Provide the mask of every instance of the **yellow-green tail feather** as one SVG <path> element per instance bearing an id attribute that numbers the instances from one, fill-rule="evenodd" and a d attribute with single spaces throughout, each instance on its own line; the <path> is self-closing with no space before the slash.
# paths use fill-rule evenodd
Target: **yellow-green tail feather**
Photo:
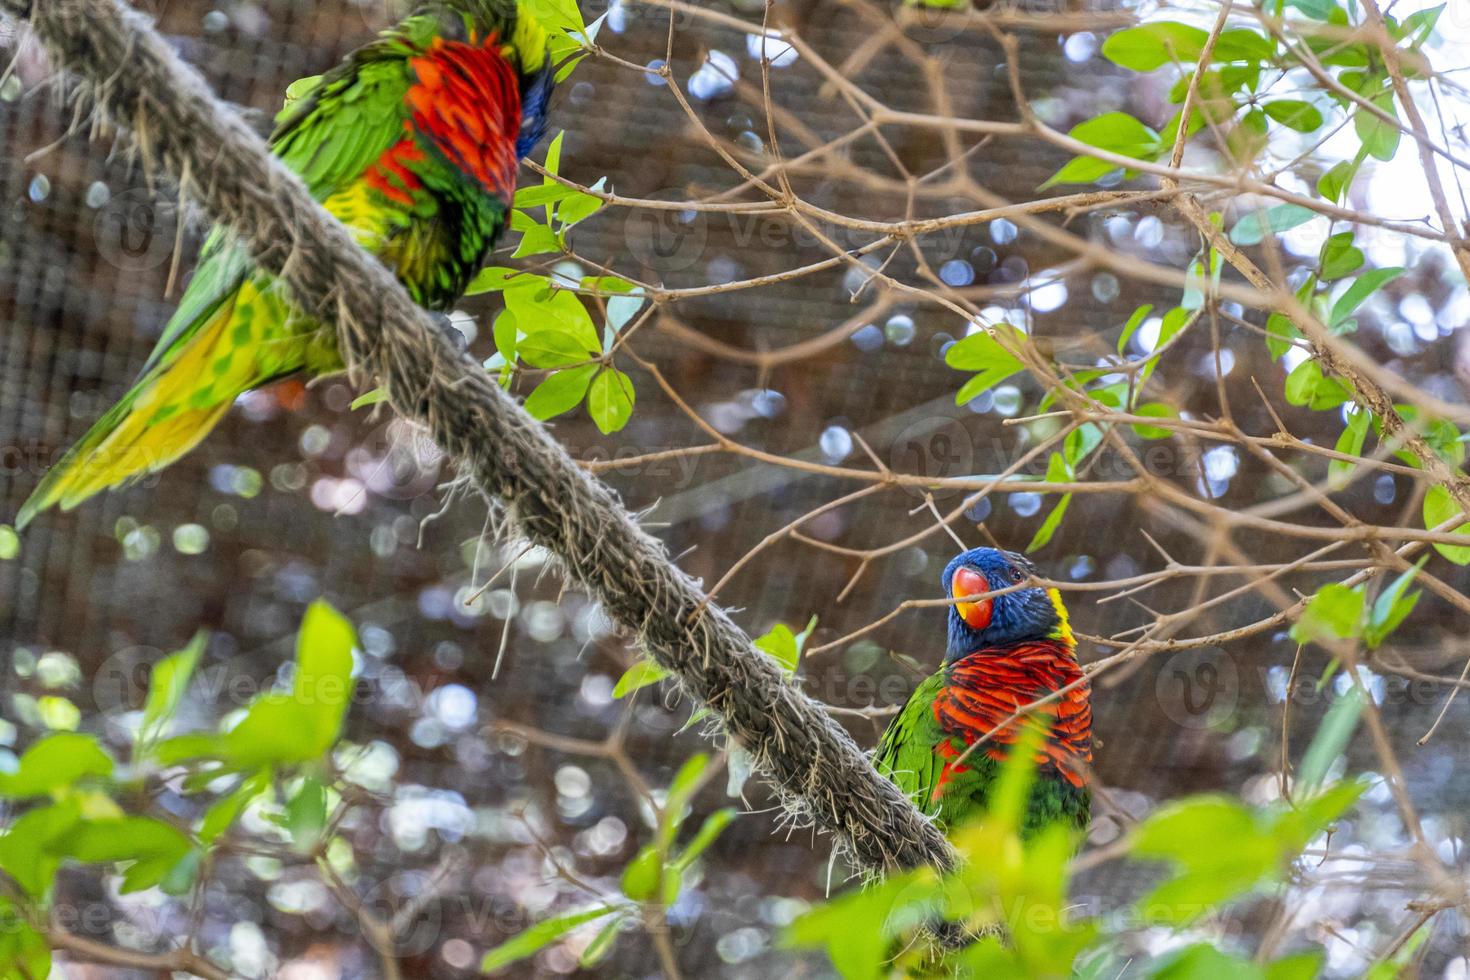
<path id="1" fill-rule="evenodd" d="M 117 487 L 162 469 L 188 452 L 220 421 L 238 393 L 251 386 L 248 380 L 241 386 L 214 383 L 205 402 L 198 397 L 202 379 L 218 377 L 211 366 L 228 339 L 234 304 L 226 303 L 201 330 L 170 359 L 155 366 L 54 465 L 22 507 L 15 524 L 23 529 L 36 515 L 56 505 L 67 512 L 100 491 Z"/>

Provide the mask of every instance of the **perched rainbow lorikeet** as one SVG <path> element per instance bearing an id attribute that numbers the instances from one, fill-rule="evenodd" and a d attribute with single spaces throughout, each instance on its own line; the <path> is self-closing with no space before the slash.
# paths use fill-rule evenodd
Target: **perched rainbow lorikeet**
<path id="1" fill-rule="evenodd" d="M 296 84 L 271 136 L 272 151 L 303 179 L 316 200 L 352 229 L 358 242 L 392 269 L 419 305 L 445 311 L 459 298 L 507 223 L 520 161 L 543 136 L 554 77 L 548 31 L 513 0 L 432 0 L 325 74 Z M 52 468 L 17 516 L 20 527 L 53 504 L 69 510 L 97 492 L 159 470 L 189 451 L 213 428 L 240 394 L 290 374 L 331 374 L 342 369 L 335 330 L 295 308 L 273 276 L 255 268 L 242 246 L 218 228 L 206 240 L 195 275 L 134 387 Z"/>
<path id="2" fill-rule="evenodd" d="M 1091 753 L 1091 696 L 1075 654 L 1075 642 L 1060 595 L 1055 589 L 1024 587 L 975 601 L 954 603 L 948 609 L 948 647 L 943 668 L 920 684 L 885 731 L 874 760 L 878 768 L 945 829 L 953 829 L 985 811 L 989 794 L 1010 746 L 1017 740 L 1028 717 L 1042 720 L 1050 727 L 1035 756 L 1038 769 L 1020 832 L 1026 836 L 1056 822 L 1085 830 L 1090 817 L 1091 795 L 1087 780 Z M 1034 570 L 1022 555 L 980 547 L 960 554 L 943 571 L 942 582 L 947 594 L 958 600 L 1025 584 Z M 1076 682 L 1063 696 L 1000 728 L 1020 708 Z M 988 734 L 990 739 L 965 756 L 967 749 Z"/>

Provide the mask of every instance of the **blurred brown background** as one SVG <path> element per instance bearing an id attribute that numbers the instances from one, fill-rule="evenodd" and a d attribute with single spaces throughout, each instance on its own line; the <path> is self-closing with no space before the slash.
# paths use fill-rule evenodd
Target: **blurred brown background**
<path id="1" fill-rule="evenodd" d="M 200 449 L 152 481 L 39 520 L 0 568 L 3 741 L 18 749 L 76 705 L 82 727 L 125 741 L 116 718 L 139 705 L 141 670 L 201 628 L 211 630 L 208 677 L 270 680 L 284 661 L 306 602 L 323 595 L 355 620 L 364 641 L 359 699 L 348 721 L 387 797 L 348 826 L 364 888 L 392 905 L 409 899 L 447 851 L 463 854 L 462 870 L 406 943 L 409 975 L 469 976 L 485 947 L 568 901 L 537 840 L 562 849 L 588 879 L 611 882 L 646 834 L 637 804 L 612 766 L 494 732 L 507 719 L 571 737 L 601 740 L 623 712 L 610 687 L 634 656 L 579 594 L 563 594 L 531 556 L 468 608 L 463 599 L 508 556 L 480 538 L 488 512 L 476 499 L 442 507 L 434 485 L 449 476 L 421 435 L 348 404 L 355 393 L 340 379 L 306 389 L 290 382 L 247 397 Z M 10 520 L 42 472 L 134 379 L 181 288 L 166 295 L 177 236 L 183 277 L 202 231 L 119 145 L 66 132 L 70 116 L 34 47 L 24 47 L 0 95 L 0 523 Z M 962 377 L 941 362 L 954 323 L 898 297 L 873 323 L 819 355 L 763 370 L 648 327 L 637 345 L 706 419 L 750 446 L 809 459 L 867 465 L 854 431 L 894 468 L 941 475 L 997 472 L 1027 446 L 1028 430 L 1002 421 L 1033 409 L 1038 393 L 1022 377 L 969 407 L 952 403 Z M 1096 691 L 1099 776 L 1118 804 L 1139 813 L 1153 801 L 1211 788 L 1268 796 L 1279 753 L 1280 695 L 1295 647 L 1279 636 L 1147 664 Z M 674 909 L 679 958 L 688 976 L 748 977 L 827 968 L 771 949 L 778 927 L 827 888 L 827 844 L 778 832 L 771 813 L 741 817 L 711 853 L 704 882 Z M 679 198 L 732 186 L 734 178 L 665 91 L 619 66 L 590 58 L 559 91 L 552 125 L 567 130 L 563 173 L 631 196 Z M 150 8 L 190 62 L 264 129 L 290 80 L 322 71 L 392 18 L 380 3 L 172 1 Z M 607 475 L 692 572 L 712 582 L 767 533 L 856 485 L 731 457 L 705 454 Z M 378 964 L 310 871 L 241 858 L 221 865 L 204 936 L 246 975 L 374 977 Z M 576 253 L 652 281 L 685 287 L 775 273 L 826 257 L 818 243 L 776 218 L 609 209 L 575 230 Z M 819 615 L 818 644 L 867 624 L 906 598 L 932 596 L 953 542 L 937 533 L 872 565 L 841 602 L 836 601 L 857 563 L 787 541 L 741 572 L 720 595 L 752 633 Z M 838 269 L 786 283 L 683 302 L 673 311 L 696 333 L 752 352 L 780 348 L 832 329 L 864 308 L 851 270 Z M 1183 562 L 1201 560 L 1200 541 L 1153 509 L 1115 496 L 1081 495 L 1038 561 L 1046 575 L 1085 583 L 1159 567 L 1143 527 Z M 1111 68 L 1089 32 L 1027 31 L 1021 70 L 1032 99 L 1062 128 L 1111 107 L 1160 117 L 1161 94 Z M 1458 699 L 1433 743 L 1415 749 L 1446 692 L 1405 690 L 1385 680 L 1387 711 L 1414 792 L 1446 847 L 1456 848 L 1470 794 L 1462 777 L 1470 704 Z M 936 666 L 944 643 L 939 611 L 909 612 L 860 642 L 807 664 L 808 689 L 841 707 L 898 702 L 914 681 L 888 650 Z M 742 153 L 768 153 L 750 36 L 677 18 L 675 77 L 685 82 L 716 51 L 739 71 L 739 86 L 690 85 L 704 126 Z M 1063 284 L 1031 300 L 1036 333 L 1082 362 L 1102 354 L 1136 305 L 1178 298 L 1073 265 Z M 1358 340 L 1444 396 L 1462 401 L 1445 339 L 1463 302 L 1431 257 L 1393 291 L 1427 299 L 1433 324 L 1404 345 L 1400 309 L 1374 309 Z M 925 240 L 925 259 L 962 285 L 997 287 L 999 306 L 1025 311 L 1008 289 L 1032 283 L 1070 258 L 1005 224 Z M 556 421 L 556 433 L 580 459 L 628 456 L 706 441 L 643 373 L 631 368 L 640 401 L 629 427 L 605 438 L 579 413 Z M 1015 119 L 999 47 L 975 33 L 919 39 L 942 56 L 957 115 Z M 891 491 L 823 516 L 807 533 L 854 548 L 888 544 L 933 523 L 917 495 Z M 1182 267 L 1197 245 L 1163 209 L 1084 215 L 1069 227 L 1101 243 Z M 655 787 L 703 742 L 681 728 L 689 710 L 648 690 L 639 695 L 629 750 Z M 995 142 L 973 153 L 975 177 L 1007 200 L 1026 200 L 1065 159 L 1034 144 Z M 774 101 L 823 141 L 853 128 L 855 120 L 798 58 L 773 70 Z M 843 3 L 778 4 L 776 14 L 837 64 L 873 34 Z M 1452 617 L 1427 597 L 1394 648 L 1427 671 L 1456 673 L 1468 650 Z M 1249 379 L 1279 393 L 1281 376 L 1257 336 L 1231 327 L 1229 387 L 1243 428 L 1272 431 Z M 807 200 L 846 214 L 902 218 L 904 195 L 811 172 L 796 179 Z M 1018 493 L 980 502 L 960 534 L 978 545 L 977 519 L 1008 547 L 1023 547 L 1053 502 Z M 664 56 L 667 14 L 615 6 L 599 40 L 620 57 L 645 64 Z M 915 67 L 891 47 L 862 67 L 857 81 L 897 108 L 927 109 Z M 95 938 L 146 943 L 180 932 L 182 911 L 167 903 L 129 901 Z M 1213 493 L 1239 506 L 1282 493 L 1283 483 L 1234 453 L 1209 460 Z M 1175 351 L 1168 393 L 1185 410 L 1215 412 L 1214 372 L 1204 347 Z M 1135 605 L 1069 596 L 1076 626 L 1106 636 L 1147 619 Z M 1388 524 L 1411 502 L 1408 484 L 1390 477 L 1354 488 L 1356 512 Z M 1106 866 L 1077 889 L 1107 908 L 1138 892 L 1140 871 Z M 919 174 L 944 159 L 932 134 L 893 129 L 894 150 Z M 627 936 L 600 973 L 649 976 L 656 966 L 645 939 Z M 1350 833 L 1380 849 L 1403 833 L 1378 799 Z M 1255 599 L 1203 615 L 1190 632 L 1220 630 L 1271 611 Z M 1339 420 L 1281 407 L 1302 437 L 1335 440 Z M 495 297 L 465 301 L 476 350 L 487 352 Z M 185 719 L 204 725 L 237 705 L 225 691 L 191 700 Z M 1354 899 L 1394 922 L 1403 898 L 1389 882 Z M 1327 695 L 1293 708 L 1294 745 L 1306 745 Z M 1200 488 L 1200 459 L 1177 449 L 1170 460 L 1183 487 Z M 78 906 L 112 902 L 80 875 L 62 879 Z M 852 148 L 852 163 L 888 173 L 882 151 L 869 139 Z M 1258 561 L 1295 557 L 1291 541 L 1248 540 Z M 1170 584 L 1140 597 L 1153 608 L 1176 609 L 1189 593 Z M 1435 934 L 1437 968 L 1464 952 L 1453 928 Z M 558 949 L 535 961 L 540 974 L 575 972 L 575 962 Z M 882 722 L 856 720 L 854 735 L 871 745 Z M 969 202 L 921 201 L 924 214 L 973 207 Z M 488 669 L 508 628 L 506 663 L 495 681 Z M 887 271 L 912 277 L 913 258 L 901 255 Z M 701 797 L 702 810 L 723 804 L 718 784 Z M 758 810 L 768 802 L 754 782 L 745 793 Z M 725 8 L 759 20 L 760 4 Z"/>

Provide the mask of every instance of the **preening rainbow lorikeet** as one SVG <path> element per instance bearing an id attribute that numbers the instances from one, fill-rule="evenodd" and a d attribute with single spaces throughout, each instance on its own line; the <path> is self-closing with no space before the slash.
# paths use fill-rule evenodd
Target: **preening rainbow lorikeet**
<path id="1" fill-rule="evenodd" d="M 950 830 L 983 812 L 1008 748 L 1019 736 L 1024 719 L 997 728 L 1018 709 L 1076 682 L 1081 682 L 1054 701 L 1030 713 L 1051 726 L 1036 755 L 1038 770 L 1021 831 L 1026 836 L 1056 821 L 1084 830 L 1090 817 L 1091 793 L 1086 779 L 1091 758 L 1091 710 L 1089 689 L 1076 659 L 1074 639 L 1059 592 L 1032 586 L 948 607 L 948 648 L 943 668 L 920 684 L 888 727 L 876 752 L 875 765 L 940 824 Z M 943 570 L 942 582 L 947 595 L 960 599 L 1024 585 L 1034 573 L 1031 564 L 1018 554 L 980 547 L 960 554 Z M 962 759 L 970 745 L 993 731 L 988 740 Z"/>
<path id="2" fill-rule="evenodd" d="M 543 136 L 554 77 L 547 30 L 513 0 L 432 0 L 313 82 L 281 111 L 270 143 L 275 154 L 302 177 L 314 197 L 355 232 L 357 240 L 393 270 L 417 302 L 432 310 L 446 310 L 459 298 L 507 223 L 519 161 Z M 159 470 L 193 448 L 216 424 L 239 394 L 290 374 L 322 375 L 343 369 L 334 330 L 295 309 L 273 277 L 255 268 L 242 247 L 218 228 L 205 242 L 197 270 L 135 386 L 50 471 L 17 516 L 20 527 L 49 506 L 70 509 L 101 490 Z"/>

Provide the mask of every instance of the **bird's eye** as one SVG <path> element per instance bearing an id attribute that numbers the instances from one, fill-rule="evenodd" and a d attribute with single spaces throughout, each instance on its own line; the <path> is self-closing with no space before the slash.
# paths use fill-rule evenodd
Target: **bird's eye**
<path id="1" fill-rule="evenodd" d="M 1019 568 L 1013 567 L 1011 574 L 1012 581 L 1015 583 L 1021 583 L 1026 577 L 1024 572 Z"/>

